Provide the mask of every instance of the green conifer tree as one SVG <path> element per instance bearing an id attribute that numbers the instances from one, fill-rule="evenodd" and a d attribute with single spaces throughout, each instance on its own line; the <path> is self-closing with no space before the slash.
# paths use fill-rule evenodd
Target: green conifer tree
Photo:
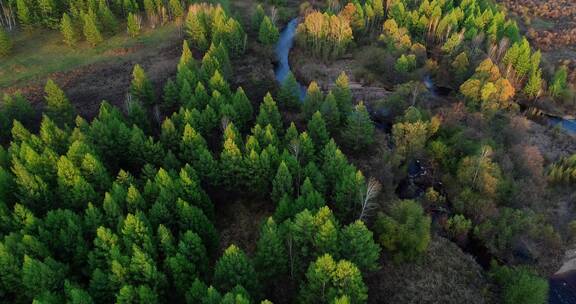
<path id="1" fill-rule="evenodd" d="M 292 196 L 293 192 L 293 178 L 287 166 L 283 160 L 279 166 L 275 177 L 272 182 L 272 190 L 271 195 L 272 201 L 278 203 L 284 195 Z"/>
<path id="2" fill-rule="evenodd" d="M 153 106 L 155 102 L 154 90 L 152 84 L 148 79 L 146 74 L 143 68 L 137 63 L 134 67 L 132 75 L 133 77 L 131 84 L 130 91 L 133 97 L 140 101 L 147 106 Z"/>
<path id="3" fill-rule="evenodd" d="M 13 46 L 12 41 L 8 34 L 4 29 L 5 28 L 0 28 L 0 57 L 4 57 L 8 55 L 11 51 Z"/>
<path id="4" fill-rule="evenodd" d="M 293 74 L 289 72 L 286 78 L 283 82 L 281 86 L 280 91 L 278 95 L 278 102 L 280 107 L 284 109 L 299 109 L 300 105 L 300 88 Z"/>
<path id="5" fill-rule="evenodd" d="M 135 14 L 131 13 L 129 13 L 127 17 L 127 32 L 132 38 L 136 37 L 140 34 L 141 24 L 139 16 Z"/>
<path id="6" fill-rule="evenodd" d="M 71 47 L 75 46 L 78 40 L 76 31 L 71 19 L 68 14 L 64 13 L 62 17 L 60 27 L 60 29 L 64 39 L 64 41 L 67 45 Z"/>
<path id="7" fill-rule="evenodd" d="M 321 113 L 318 111 L 314 113 L 311 120 L 309 120 L 307 128 L 308 133 L 314 144 L 316 149 L 319 150 L 323 147 L 329 142 L 330 136 L 327 130 L 326 124 L 323 118 Z"/>
<path id="8" fill-rule="evenodd" d="M 45 88 L 46 113 L 58 126 L 62 127 L 66 125 L 72 126 L 75 116 L 75 112 L 74 108 L 65 95 L 63 91 L 59 88 L 55 82 L 48 78 Z"/>
<path id="9" fill-rule="evenodd" d="M 311 263 L 306 274 L 306 283 L 302 285 L 299 297 L 299 303 L 331 303 L 341 297 L 345 296 L 349 298 L 351 303 L 364 303 L 367 299 L 367 288 L 362 279 L 362 274 L 354 264 L 346 260 L 334 261 L 331 255 L 327 254 L 321 256 L 313 263 Z"/>
<path id="10" fill-rule="evenodd" d="M 259 30 L 263 20 L 266 15 L 265 14 L 262 4 L 258 4 L 252 17 L 251 23 L 253 31 L 257 31 Z"/>
<path id="11" fill-rule="evenodd" d="M 324 99 L 324 97 L 318 85 L 315 81 L 312 81 L 308 87 L 305 98 L 303 104 L 303 111 L 306 118 L 310 119 L 315 112 L 320 110 L 320 107 Z"/>
<path id="12" fill-rule="evenodd" d="M 343 71 L 339 76 L 336 81 L 336 87 L 332 91 L 337 102 L 341 120 L 344 122 L 348 116 L 353 110 L 353 104 L 352 95 L 351 91 L 349 87 L 349 81 L 347 76 Z"/>
<path id="13" fill-rule="evenodd" d="M 374 125 L 364 104 L 361 101 L 355 108 L 353 112 L 347 117 L 346 126 L 342 133 L 342 136 L 347 146 L 354 151 L 359 151 L 365 149 L 373 143 L 374 139 Z"/>
<path id="14" fill-rule="evenodd" d="M 254 261 L 256 269 L 262 282 L 269 282 L 286 274 L 288 269 L 288 256 L 278 227 L 273 218 L 269 217 L 265 222 L 261 230 L 259 239 L 257 243 L 257 247 Z"/>
<path id="15" fill-rule="evenodd" d="M 34 21 L 32 13 L 26 0 L 16 0 L 16 12 L 18 19 L 18 20 L 23 27 L 23 28 L 27 30 L 31 30 L 34 25 Z"/>
<path id="16" fill-rule="evenodd" d="M 260 25 L 259 30 L 258 38 L 259 42 L 265 45 L 269 46 L 274 44 L 278 41 L 279 37 L 279 33 L 278 29 L 272 22 L 268 16 L 264 16 Z"/>
<path id="17" fill-rule="evenodd" d="M 267 93 L 263 100 L 264 101 L 260 105 L 259 113 L 256 120 L 257 124 L 262 125 L 260 126 L 265 126 L 269 124 L 276 130 L 282 130 L 282 122 L 280 113 L 277 106 L 270 93 Z"/>
<path id="18" fill-rule="evenodd" d="M 114 34 L 116 31 L 118 27 L 118 22 L 105 0 L 100 0 L 98 3 L 98 16 L 101 21 L 104 31 L 109 34 Z"/>
<path id="19" fill-rule="evenodd" d="M 245 288 L 250 294 L 255 296 L 259 295 L 259 285 L 256 273 L 252 264 L 244 252 L 234 245 L 232 245 L 226 249 L 223 255 L 216 263 L 214 270 L 214 282 L 217 288 L 224 291 L 229 291 L 239 285 Z"/>
<path id="20" fill-rule="evenodd" d="M 253 120 L 253 109 L 252 104 L 246 95 L 242 87 L 238 87 L 232 99 L 232 105 L 237 115 L 236 123 L 240 130 L 248 130 L 249 126 L 249 122 Z"/>
<path id="21" fill-rule="evenodd" d="M 372 271 L 378 269 L 378 262 L 380 251 L 380 247 L 374 240 L 372 232 L 365 226 L 364 222 L 358 220 L 343 228 L 342 232 L 341 230 L 340 239 L 341 256 L 355 264 L 360 269 L 363 271 Z"/>
<path id="22" fill-rule="evenodd" d="M 94 13 L 83 14 L 83 32 L 86 39 L 90 45 L 95 46 L 103 41 L 103 38 L 99 28 L 98 27 L 96 17 Z"/>
<path id="23" fill-rule="evenodd" d="M 335 132 L 338 128 L 340 124 L 340 113 L 338 105 L 336 100 L 334 94 L 330 91 L 327 95 L 320 108 L 320 112 L 326 123 L 327 129 L 331 132 Z"/>

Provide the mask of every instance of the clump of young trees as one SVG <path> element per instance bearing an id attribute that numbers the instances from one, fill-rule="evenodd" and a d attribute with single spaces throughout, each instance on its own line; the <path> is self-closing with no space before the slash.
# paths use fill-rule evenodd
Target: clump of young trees
<path id="1" fill-rule="evenodd" d="M 160 303 L 182 298 L 191 303 L 204 301 L 253 303 L 274 295 L 273 290 L 288 280 L 302 286 L 297 298 L 307 303 L 348 299 L 359 304 L 368 298 L 362 274 L 377 269 L 381 249 L 363 220 L 367 217 L 366 202 L 374 197 L 374 182 L 367 182 L 361 172 L 349 162 L 330 135 L 332 129 L 346 122 L 342 117 L 360 116 L 347 122 L 350 126 L 370 120 L 365 110 L 354 110 L 346 76 L 341 75 L 334 90 L 325 98 L 322 94 L 305 130 L 298 130 L 293 122 L 287 128 L 273 96 L 267 93 L 256 114 L 242 88 L 232 89 L 227 81 L 232 73 L 227 42 L 213 40 L 201 62 L 193 57 L 187 42 L 183 44 L 176 77 L 166 83 L 162 97 L 156 96 L 153 85 L 140 65 L 135 65 L 129 90 L 131 98 L 125 112 L 103 101 L 97 116 L 90 122 L 78 117 L 64 91 L 52 80 L 47 81 L 45 111 L 37 134 L 27 128 L 34 113 L 22 95 L 6 96 L 0 110 L 0 124 L 11 132 L 5 136 L 11 140 L 7 149 L 0 147 L 0 216 L 4 219 L 0 225 L 1 300 L 16 303 L 32 302 L 141 302 Z M 212 200 L 214 191 L 269 201 L 275 211 L 262 225 L 254 256 L 249 256 L 238 245 L 231 245 L 219 256 L 219 235 L 214 223 L 217 213 Z M 153 124 L 151 109 L 157 106 L 168 114 L 157 130 Z M 318 293 L 326 277 L 328 293 Z M 209 268 L 210 261 L 216 261 L 214 269 Z"/>
<path id="2" fill-rule="evenodd" d="M 352 28 L 348 19 L 341 15 L 332 15 L 328 13 L 323 13 L 315 11 L 307 15 L 302 23 L 298 25 L 297 34 L 297 40 L 299 44 L 314 56 L 325 60 L 337 58 L 345 53 L 348 47 L 353 40 Z"/>
<path id="3" fill-rule="evenodd" d="M 216 45 L 223 43 L 228 49 L 232 56 L 238 56 L 244 52 L 246 41 L 246 35 L 240 23 L 233 18 L 229 17 L 220 5 L 214 5 L 203 3 L 190 6 L 185 22 L 185 27 L 189 40 L 194 47 L 204 51 L 208 50 L 212 42 Z"/>
<path id="4" fill-rule="evenodd" d="M 460 92 L 472 102 L 479 103 L 482 110 L 486 112 L 494 112 L 500 109 L 507 109 L 514 105 L 511 98 L 516 94 L 515 89 L 508 79 L 501 75 L 499 67 L 493 63 L 491 59 L 485 59 L 476 69 L 474 75 L 460 86 Z"/>
<path id="5" fill-rule="evenodd" d="M 549 170 L 548 174 L 548 178 L 550 182 L 560 184 L 568 184 L 568 185 L 576 183 L 576 154 L 572 155 L 573 156 L 563 158 L 556 162 L 552 164 Z"/>

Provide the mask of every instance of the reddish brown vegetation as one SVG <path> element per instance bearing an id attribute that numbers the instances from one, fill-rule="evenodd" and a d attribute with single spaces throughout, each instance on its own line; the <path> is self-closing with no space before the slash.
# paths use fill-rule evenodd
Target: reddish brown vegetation
<path id="1" fill-rule="evenodd" d="M 554 22 L 553 28 L 549 29 L 539 29 L 531 27 L 528 31 L 528 35 L 538 47 L 544 50 L 549 50 L 564 45 L 568 45 L 572 46 L 576 45 L 576 2 L 572 0 L 503 0 L 502 2 L 512 11 L 521 16 L 527 21 L 531 20 L 534 17 L 540 17 Z"/>

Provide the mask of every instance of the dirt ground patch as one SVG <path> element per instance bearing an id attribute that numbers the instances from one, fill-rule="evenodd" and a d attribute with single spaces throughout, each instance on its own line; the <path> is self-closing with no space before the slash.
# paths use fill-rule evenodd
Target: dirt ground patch
<path id="1" fill-rule="evenodd" d="M 251 255 L 255 252 L 256 246 L 260 233 L 260 228 L 262 223 L 267 217 L 272 215 L 274 207 L 269 201 L 261 200 L 241 200 L 230 203 L 228 202 L 222 202 L 222 204 L 217 204 L 218 215 L 216 221 L 216 227 L 220 234 L 220 246 L 219 251 L 222 252 L 231 245 L 234 244 L 246 252 Z"/>
<path id="2" fill-rule="evenodd" d="M 53 79 L 63 90 L 76 108 L 78 114 L 88 119 L 92 118 L 97 114 L 100 103 L 105 100 L 116 106 L 122 107 L 130 85 L 132 70 L 135 64 L 140 64 L 145 70 L 160 96 L 163 83 L 176 72 L 176 66 L 181 53 L 181 37 L 174 35 L 174 37 L 161 46 L 155 47 L 146 47 L 138 46 L 114 50 L 115 57 L 108 61 L 84 66 L 70 71 L 53 73 L 45 77 L 3 89 L 1 93 L 6 93 L 10 94 L 19 91 L 38 109 L 42 108 L 44 92 L 44 86 L 47 78 Z"/>

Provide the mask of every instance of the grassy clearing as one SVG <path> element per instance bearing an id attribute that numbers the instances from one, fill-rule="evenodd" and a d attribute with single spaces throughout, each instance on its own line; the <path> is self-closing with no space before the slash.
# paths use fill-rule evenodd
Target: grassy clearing
<path id="1" fill-rule="evenodd" d="M 17 33 L 14 38 L 14 47 L 12 55 L 0 61 L 0 88 L 6 88 L 21 82 L 36 79 L 51 73 L 68 71 L 82 66 L 119 58 L 135 51 L 140 47 L 153 48 L 158 48 L 178 34 L 178 27 L 172 23 L 165 26 L 143 32 L 138 38 L 131 38 L 126 33 L 121 33 L 107 39 L 95 48 L 90 47 L 87 43 L 83 42 L 75 48 L 70 48 L 63 43 L 60 33 L 53 31 L 37 31 L 30 33 Z"/>

